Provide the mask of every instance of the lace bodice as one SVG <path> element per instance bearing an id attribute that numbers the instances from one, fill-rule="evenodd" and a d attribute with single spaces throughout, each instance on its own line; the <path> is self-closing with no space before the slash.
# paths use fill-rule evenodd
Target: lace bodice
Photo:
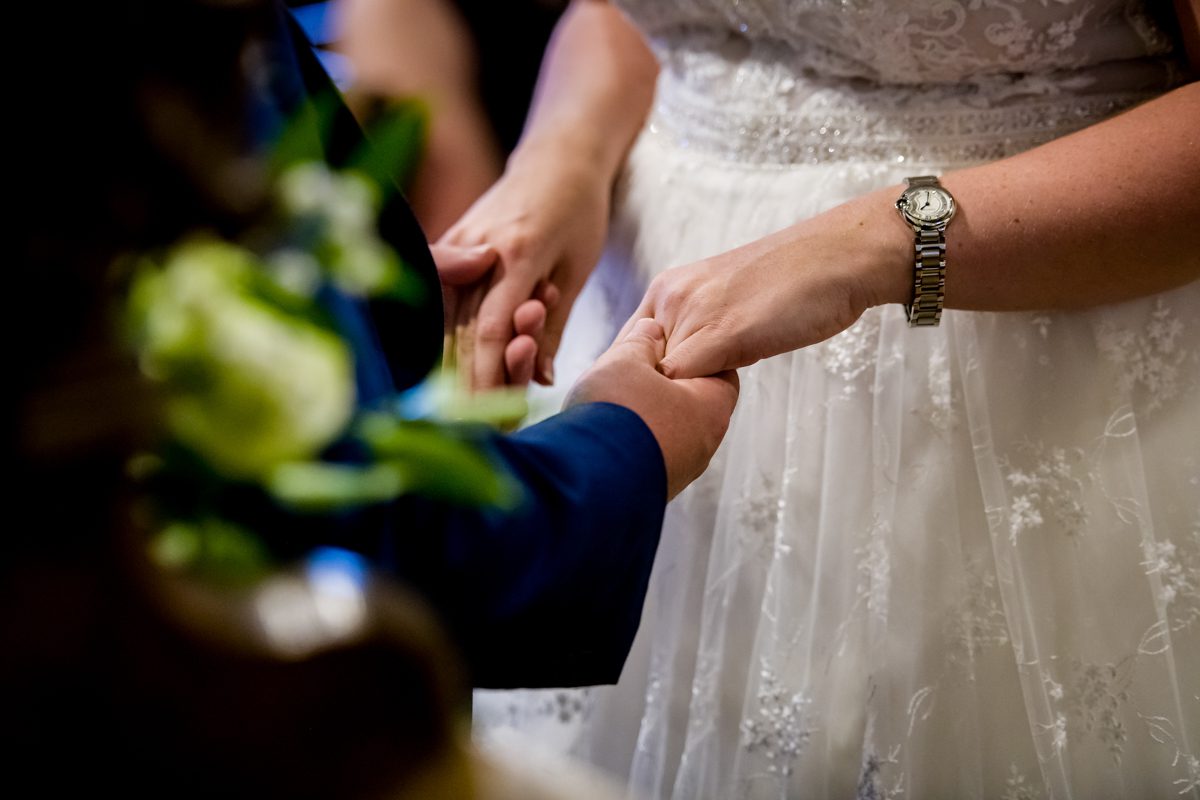
<path id="1" fill-rule="evenodd" d="M 663 66 L 650 131 L 696 153 L 744 163 L 788 164 L 865 159 L 890 162 L 962 164 L 1004 157 L 1076 130 L 1169 88 L 1180 79 L 1166 1 L 1128 0 L 615 0 L 649 37 Z"/>
<path id="2" fill-rule="evenodd" d="M 860 78 L 879 83 L 955 83 L 989 76 L 1059 73 L 1059 81 L 1105 64 L 1140 81 L 1160 80 L 1172 48 L 1161 13 L 1169 13 L 1169 3 L 1130 0 L 723 0 L 616 0 L 655 42 L 668 49 L 686 40 L 720 40 L 732 33 L 788 59 L 796 72 L 831 78 Z"/>

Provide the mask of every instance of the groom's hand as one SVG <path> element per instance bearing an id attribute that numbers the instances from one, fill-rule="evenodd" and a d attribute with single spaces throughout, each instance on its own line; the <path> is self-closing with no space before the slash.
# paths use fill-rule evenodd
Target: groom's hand
<path id="1" fill-rule="evenodd" d="M 666 337 L 661 324 L 649 319 L 641 319 L 576 382 L 567 400 L 566 406 L 587 402 L 609 402 L 627 407 L 639 415 L 653 433 L 662 451 L 667 472 L 668 498 L 672 498 L 703 472 L 722 439 L 738 396 L 739 383 L 736 372 L 728 371 L 714 376 L 674 380 L 667 378 L 655 368 L 665 355 Z"/>

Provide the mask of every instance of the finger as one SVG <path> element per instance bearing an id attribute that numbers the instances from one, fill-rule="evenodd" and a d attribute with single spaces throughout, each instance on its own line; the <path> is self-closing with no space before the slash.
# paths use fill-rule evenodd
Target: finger
<path id="1" fill-rule="evenodd" d="M 514 313 L 513 323 L 516 335 L 527 335 L 540 342 L 545 326 L 547 315 L 546 307 L 543 302 L 537 299 L 530 299 L 519 305 Z"/>
<path id="2" fill-rule="evenodd" d="M 570 312 L 582 287 L 564 289 L 555 286 L 555 292 L 559 295 L 553 305 L 547 307 L 547 317 L 544 334 L 540 340 L 537 380 L 545 385 L 552 385 L 554 381 L 554 362 Z"/>
<path id="3" fill-rule="evenodd" d="M 665 354 L 666 336 L 662 326 L 653 319 L 644 318 L 637 321 L 627 335 L 617 341 L 609 351 L 614 357 L 635 359 L 651 366 L 657 365 Z"/>
<path id="4" fill-rule="evenodd" d="M 454 336 L 456 371 L 459 380 L 465 389 L 470 390 L 472 381 L 475 356 L 475 342 L 478 311 L 487 292 L 487 283 L 481 281 L 468 289 L 461 291 L 458 297 L 454 325 Z"/>
<path id="5" fill-rule="evenodd" d="M 457 317 L 457 309 L 459 290 L 441 283 L 441 288 L 444 322 L 444 330 L 447 337 L 452 337 Z"/>
<path id="6" fill-rule="evenodd" d="M 441 282 L 448 285 L 459 286 L 480 280 L 497 261 L 498 254 L 494 247 L 486 243 L 470 247 L 466 247 L 442 243 L 434 243 L 430 247 Z"/>
<path id="7" fill-rule="evenodd" d="M 695 403 L 707 409 L 709 413 L 713 413 L 724 416 L 723 422 L 727 423 L 736 406 L 740 390 L 740 384 L 737 372 L 733 370 L 727 370 L 709 376 L 677 380 L 673 383 L 677 386 L 686 388 Z"/>
<path id="8" fill-rule="evenodd" d="M 503 386 L 506 381 L 504 361 L 504 350 L 515 335 L 514 318 L 517 307 L 530 298 L 536 280 L 521 277 L 519 272 L 501 278 L 494 282 L 481 304 L 475 321 L 474 344 L 473 386 L 477 389 L 485 389 Z"/>
<path id="9" fill-rule="evenodd" d="M 615 341 L 621 341 L 631 332 L 638 321 L 645 318 L 655 318 L 653 303 L 648 293 L 640 303 L 638 307 L 621 328 L 614 340 Z"/>
<path id="10" fill-rule="evenodd" d="M 521 304 L 514 313 L 514 329 L 518 338 L 530 338 L 533 343 L 533 350 L 529 357 L 529 374 L 523 377 L 519 384 L 514 379 L 514 371 L 509 362 L 511 356 L 510 350 L 506 349 L 505 355 L 509 384 L 526 386 L 532 379 L 543 383 L 537 371 L 537 357 L 540 350 L 546 321 L 546 308 L 540 300 L 530 299 Z"/>
<path id="11" fill-rule="evenodd" d="M 544 279 L 537 284 L 533 297 L 541 301 L 547 310 L 551 310 L 557 305 L 561 298 L 561 293 L 558 287 L 553 283 Z"/>
<path id="12" fill-rule="evenodd" d="M 538 347 L 536 341 L 528 335 L 519 335 L 506 346 L 504 356 L 508 382 L 511 386 L 526 386 L 533 377 Z"/>
<path id="13" fill-rule="evenodd" d="M 659 371 L 669 378 L 676 379 L 693 378 L 712 375 L 729 370 L 735 366 L 727 361 L 726 350 L 720 337 L 714 335 L 714 329 L 710 327 L 701 327 L 673 348 L 660 362 Z"/>
<path id="14" fill-rule="evenodd" d="M 706 377 L 694 379 L 709 382 L 718 382 L 726 385 L 726 391 L 730 392 L 732 396 L 731 400 L 735 402 L 740 392 L 740 379 L 737 371 L 732 369 L 722 371 Z"/>

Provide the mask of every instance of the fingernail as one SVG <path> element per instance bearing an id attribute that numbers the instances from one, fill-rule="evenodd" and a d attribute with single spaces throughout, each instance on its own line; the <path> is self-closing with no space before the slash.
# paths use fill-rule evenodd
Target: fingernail
<path id="1" fill-rule="evenodd" d="M 489 243 L 485 243 L 483 244 L 476 245 L 467 249 L 467 253 L 473 256 L 480 256 L 490 251 L 492 247 Z"/>
<path id="2" fill-rule="evenodd" d="M 546 385 L 553 385 L 554 381 L 554 373 L 553 358 L 548 356 L 542 359 L 541 371 L 546 380 Z"/>

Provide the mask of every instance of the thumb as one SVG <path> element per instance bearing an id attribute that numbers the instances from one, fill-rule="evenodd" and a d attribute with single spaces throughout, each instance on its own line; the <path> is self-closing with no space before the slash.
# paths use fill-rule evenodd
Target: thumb
<path id="1" fill-rule="evenodd" d="M 697 331 L 673 348 L 660 360 L 659 369 L 665 376 L 673 379 L 692 378 L 713 375 L 730 369 L 733 365 L 729 364 L 720 340 L 706 328 Z"/>
<path id="2" fill-rule="evenodd" d="M 610 352 L 621 355 L 621 357 L 642 362 L 652 367 L 656 367 L 664 355 L 666 346 L 666 335 L 660 323 L 651 318 L 642 318 L 635 322 L 629 332 L 614 345 Z"/>
<path id="3" fill-rule="evenodd" d="M 491 245 L 485 244 L 469 247 L 439 243 L 434 243 L 430 248 L 442 284 L 459 286 L 477 282 L 495 263 L 498 256 L 497 251 Z"/>
<path id="4" fill-rule="evenodd" d="M 615 341 L 623 341 L 632 331 L 635 325 L 644 318 L 652 318 L 655 316 L 653 304 L 648 297 L 645 297 L 634 312 L 627 320 L 621 328 L 614 340 Z"/>

